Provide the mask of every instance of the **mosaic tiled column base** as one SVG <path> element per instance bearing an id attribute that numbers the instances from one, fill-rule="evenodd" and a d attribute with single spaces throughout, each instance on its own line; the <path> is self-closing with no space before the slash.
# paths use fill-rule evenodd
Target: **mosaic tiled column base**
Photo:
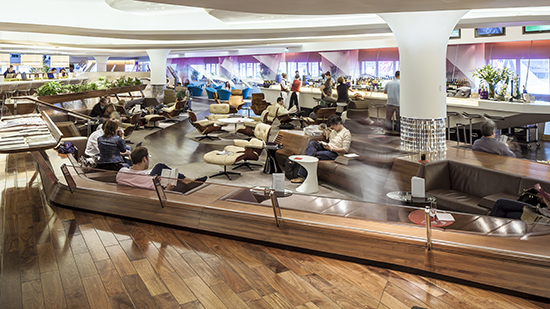
<path id="1" fill-rule="evenodd" d="M 428 119 L 424 119 L 401 117 L 401 149 L 417 152 L 435 152 L 446 151 L 446 129 L 445 118 Z"/>
<path id="2" fill-rule="evenodd" d="M 151 91 L 152 97 L 156 98 L 160 98 L 162 99 L 164 95 L 165 85 L 166 84 L 152 84 L 151 87 Z"/>

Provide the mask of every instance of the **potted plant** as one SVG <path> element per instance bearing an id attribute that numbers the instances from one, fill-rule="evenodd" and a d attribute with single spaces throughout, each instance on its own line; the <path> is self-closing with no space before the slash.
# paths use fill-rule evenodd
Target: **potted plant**
<path id="1" fill-rule="evenodd" d="M 489 99 L 495 99 L 495 86 L 502 81 L 508 80 L 513 75 L 512 71 L 505 67 L 501 69 L 495 69 L 490 63 L 480 68 L 476 68 L 474 73 L 473 71 L 473 76 L 477 77 L 483 80 L 487 83 L 489 92 Z"/>

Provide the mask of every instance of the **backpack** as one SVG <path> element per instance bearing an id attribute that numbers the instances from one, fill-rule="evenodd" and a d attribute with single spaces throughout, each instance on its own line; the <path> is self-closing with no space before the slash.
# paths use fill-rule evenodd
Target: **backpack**
<path id="1" fill-rule="evenodd" d="M 300 164 L 287 158 L 285 162 L 285 177 L 290 180 L 291 180 L 298 177 L 298 172 L 301 166 Z"/>
<path id="2" fill-rule="evenodd" d="M 55 148 L 60 154 L 70 154 L 68 153 L 75 155 L 76 151 L 76 149 L 74 145 L 70 142 L 63 142 Z"/>

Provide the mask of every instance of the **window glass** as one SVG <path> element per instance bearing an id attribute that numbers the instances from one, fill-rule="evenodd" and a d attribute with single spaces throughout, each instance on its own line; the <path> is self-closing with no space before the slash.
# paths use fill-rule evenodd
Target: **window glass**
<path id="1" fill-rule="evenodd" d="M 530 93 L 537 94 L 550 94 L 550 81 L 549 77 L 550 65 L 550 59 L 531 59 L 529 64 L 529 59 L 521 59 L 521 85 L 525 84 L 526 78 L 527 80 L 526 90 Z"/>
<path id="2" fill-rule="evenodd" d="M 374 61 L 362 61 L 361 64 L 361 75 L 365 75 L 376 76 L 376 62 Z"/>
<path id="3" fill-rule="evenodd" d="M 394 61 L 379 61 L 378 64 L 378 77 L 393 77 L 395 73 L 394 65 Z"/>
<path id="4" fill-rule="evenodd" d="M 501 69 L 505 67 L 513 71 L 513 72 L 517 72 L 516 67 L 516 60 L 514 59 L 493 59 L 492 58 L 491 63 L 494 68 Z"/>

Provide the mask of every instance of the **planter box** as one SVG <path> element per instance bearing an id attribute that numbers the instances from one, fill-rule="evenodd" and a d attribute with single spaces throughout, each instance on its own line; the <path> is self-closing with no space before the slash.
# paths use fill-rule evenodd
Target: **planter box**
<path id="1" fill-rule="evenodd" d="M 48 96 L 41 96 L 37 98 L 40 100 L 52 104 L 84 99 L 88 98 L 92 98 L 105 96 L 135 91 L 143 91 L 146 87 L 145 83 L 141 85 L 129 86 L 100 90 L 96 90 L 84 92 L 73 93 L 63 94 Z"/>

